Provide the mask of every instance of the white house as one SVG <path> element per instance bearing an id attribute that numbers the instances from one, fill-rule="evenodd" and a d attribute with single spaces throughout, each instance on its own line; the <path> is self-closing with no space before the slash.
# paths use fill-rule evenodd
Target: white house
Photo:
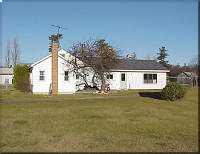
<path id="1" fill-rule="evenodd" d="M 13 82 L 13 68 L 5 67 L 0 67 L 0 85 L 5 85 L 6 84 L 11 85 Z"/>
<path id="2" fill-rule="evenodd" d="M 56 68 L 52 62 L 53 52 L 48 56 L 36 62 L 31 65 L 31 69 L 30 77 L 32 88 L 32 92 L 36 94 L 36 93 L 41 94 L 47 94 L 52 88 L 54 80 L 52 80 L 53 76 L 57 81 L 56 85 L 58 94 L 65 94 L 74 93 L 78 90 L 83 89 L 86 82 L 91 86 L 95 86 L 100 87 L 101 83 L 98 76 L 94 74 L 90 67 L 89 69 L 82 73 L 75 73 L 70 71 L 70 65 L 66 62 L 68 58 L 73 56 L 65 50 L 58 50 L 58 56 L 53 61 L 57 63 Z M 166 83 L 166 73 L 170 71 L 160 64 L 153 60 L 124 60 L 119 66 L 111 68 L 110 72 L 105 74 L 106 82 L 110 84 L 110 88 L 118 90 L 125 89 L 161 89 L 165 87 Z"/>

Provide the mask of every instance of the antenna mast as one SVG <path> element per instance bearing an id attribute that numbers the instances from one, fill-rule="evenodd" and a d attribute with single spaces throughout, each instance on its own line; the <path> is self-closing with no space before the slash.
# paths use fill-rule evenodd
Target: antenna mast
<path id="1" fill-rule="evenodd" d="M 57 28 L 58 29 L 57 32 L 57 36 L 61 36 L 62 38 L 62 34 L 58 33 L 60 32 L 60 29 L 65 29 L 66 31 L 67 28 L 62 27 L 58 25 L 50 25 Z M 58 47 L 60 47 L 59 40 L 58 38 Z"/>

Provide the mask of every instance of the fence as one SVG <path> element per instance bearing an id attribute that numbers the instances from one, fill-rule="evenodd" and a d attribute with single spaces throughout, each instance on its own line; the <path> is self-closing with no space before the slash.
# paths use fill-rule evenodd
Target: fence
<path id="1" fill-rule="evenodd" d="M 199 82 L 198 81 L 198 77 L 177 77 L 169 76 L 167 77 L 169 82 L 176 82 L 184 86 L 198 86 Z"/>

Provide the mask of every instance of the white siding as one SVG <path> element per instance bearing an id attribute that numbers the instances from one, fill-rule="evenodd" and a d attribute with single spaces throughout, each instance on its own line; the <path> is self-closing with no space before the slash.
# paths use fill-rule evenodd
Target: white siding
<path id="1" fill-rule="evenodd" d="M 0 83 L 1 85 L 5 85 L 6 78 L 7 80 L 8 78 L 9 82 L 8 84 L 12 84 L 13 75 L 0 75 Z"/>
<path id="2" fill-rule="evenodd" d="M 113 74 L 113 79 L 107 79 L 105 75 L 106 80 L 107 81 L 105 82 L 110 84 L 110 88 L 113 89 L 120 89 L 120 79 L 121 81 L 120 73 L 118 72 L 111 72 L 107 74 Z"/>
<path id="3" fill-rule="evenodd" d="M 165 87 L 166 83 L 166 73 L 156 72 L 157 71 L 153 72 L 152 71 L 150 72 L 114 72 L 106 73 L 105 75 L 106 83 L 108 83 L 110 84 L 110 88 L 113 89 L 120 90 L 126 87 L 125 89 L 162 89 Z M 157 83 L 144 83 L 144 74 L 157 74 Z M 87 76 L 87 81 L 89 85 L 93 86 L 94 85 L 91 81 L 94 74 L 93 72 L 90 72 L 88 78 Z M 126 80 L 125 84 L 127 84 L 126 86 L 122 86 L 121 79 L 121 73 L 125 73 L 126 75 Z M 108 74 L 113 74 L 113 79 L 107 79 L 106 76 Z M 101 81 L 99 80 L 95 80 L 95 81 L 100 89 L 101 83 Z M 81 82 L 83 82 L 82 79 Z"/>
<path id="4" fill-rule="evenodd" d="M 155 71 L 156 72 L 127 72 L 127 80 L 128 78 L 127 87 L 129 89 L 163 89 L 165 87 L 166 83 L 166 73 L 159 73 Z M 157 83 L 153 84 L 155 83 L 147 83 L 149 84 L 145 83 L 144 82 L 144 74 L 157 74 Z"/>
<path id="5" fill-rule="evenodd" d="M 51 61 L 51 57 L 49 57 L 49 58 L 39 63 L 33 67 L 32 72 L 30 75 L 31 77 L 29 78 L 33 80 L 31 81 L 32 85 L 32 92 L 35 93 L 46 93 L 46 95 L 49 91 L 49 89 L 51 81 L 52 76 L 51 73 L 51 67 L 52 69 Z M 45 78 L 44 80 L 40 80 L 39 77 L 40 75 L 40 71 L 46 71 L 44 72 Z"/>
<path id="6" fill-rule="evenodd" d="M 74 93 L 76 90 L 76 85 L 75 81 L 76 81 L 75 79 L 76 75 L 75 77 L 74 73 L 70 72 L 70 71 L 66 65 L 65 61 L 61 58 L 59 56 L 58 61 L 58 93 L 61 94 L 70 93 Z M 65 74 L 64 73 L 65 71 L 69 71 L 69 78 L 66 82 L 64 79 Z"/>

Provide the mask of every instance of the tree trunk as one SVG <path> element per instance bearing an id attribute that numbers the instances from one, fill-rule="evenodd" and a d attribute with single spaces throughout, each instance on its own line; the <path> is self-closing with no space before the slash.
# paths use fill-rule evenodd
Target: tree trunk
<path id="1" fill-rule="evenodd" d="M 102 84 L 101 83 L 101 88 L 100 92 L 105 92 L 105 82 L 104 73 L 101 73 L 100 76 L 101 76 L 101 80 Z"/>

